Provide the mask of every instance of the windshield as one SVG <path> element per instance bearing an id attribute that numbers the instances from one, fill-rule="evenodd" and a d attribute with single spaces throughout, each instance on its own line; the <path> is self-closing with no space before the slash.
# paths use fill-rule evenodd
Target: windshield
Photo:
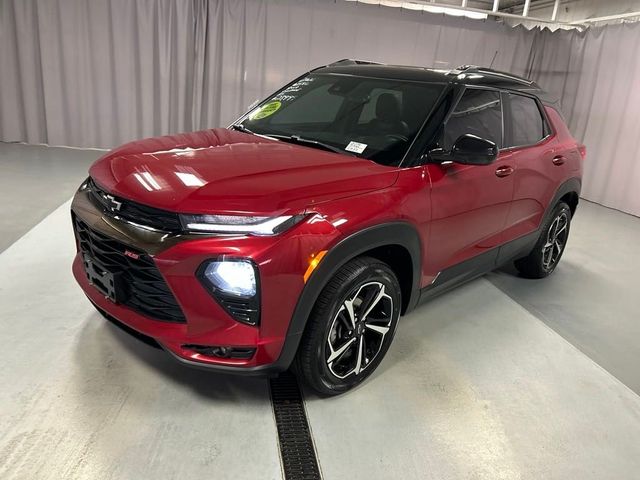
<path id="1" fill-rule="evenodd" d="M 308 146 L 341 152 L 372 160 L 383 165 L 397 166 L 400 162 L 443 89 L 443 85 L 401 80 L 369 78 L 334 74 L 309 74 L 262 103 L 239 121 L 242 126 L 253 133 L 270 136 Z"/>

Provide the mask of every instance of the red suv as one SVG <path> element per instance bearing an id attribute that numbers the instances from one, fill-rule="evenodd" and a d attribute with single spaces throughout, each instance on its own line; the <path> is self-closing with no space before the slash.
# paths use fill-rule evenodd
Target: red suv
<path id="1" fill-rule="evenodd" d="M 577 207 L 585 149 L 570 134 L 557 109 L 535 83 L 509 74 L 471 66 L 447 71 L 345 60 L 307 72 L 256 106 L 227 129 L 215 129 L 136 141 L 111 151 L 96 162 L 73 200 L 72 215 L 78 250 L 73 267 L 75 277 L 93 304 L 108 318 L 132 332 L 151 338 L 182 363 L 232 373 L 263 374 L 286 370 L 292 363 L 310 386 L 322 394 L 340 394 L 366 379 L 382 360 L 392 340 L 398 319 L 421 301 L 513 260 L 524 277 L 543 278 L 555 270 L 567 242 L 570 221 Z"/>

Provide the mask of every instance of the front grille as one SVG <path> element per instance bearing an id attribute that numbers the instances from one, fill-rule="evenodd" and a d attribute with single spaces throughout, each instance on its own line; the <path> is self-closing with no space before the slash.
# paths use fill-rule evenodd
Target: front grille
<path id="1" fill-rule="evenodd" d="M 83 255 L 87 255 L 103 269 L 116 275 L 124 291 L 123 298 L 118 300 L 123 304 L 138 312 L 155 320 L 182 323 L 186 321 L 184 315 L 171 291 L 151 257 L 107 236 L 92 229 L 78 217 L 73 215 L 74 227 L 80 250 Z M 139 257 L 135 258 L 124 255 L 125 250 Z"/>
<path id="2" fill-rule="evenodd" d="M 95 183 L 95 181 L 90 177 L 87 182 L 87 187 L 97 205 L 105 212 L 136 224 L 153 228 L 159 230 L 170 232 L 176 232 L 182 229 L 179 217 L 177 213 L 167 211 L 148 206 L 110 194 Z"/>

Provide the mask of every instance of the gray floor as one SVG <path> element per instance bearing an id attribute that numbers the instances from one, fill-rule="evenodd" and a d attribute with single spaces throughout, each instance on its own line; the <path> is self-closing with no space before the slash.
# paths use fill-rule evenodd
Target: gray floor
<path id="1" fill-rule="evenodd" d="M 568 246 L 562 261 L 562 266 L 550 277 L 541 281 L 516 278 L 509 272 L 497 272 L 488 276 L 489 280 L 510 297 L 578 348 L 640 395 L 640 287 L 640 218 L 635 217 L 591 203 L 582 201 L 573 222 Z"/>
<path id="2" fill-rule="evenodd" d="M 105 151 L 93 150 L 85 150 L 57 147 L 48 147 L 14 144 L 0 143 L 0 200 L 2 207 L 0 214 L 0 252 L 17 240 L 27 231 L 47 216 L 56 207 L 60 205 L 68 199 L 87 175 L 87 168 Z"/>
<path id="3" fill-rule="evenodd" d="M 367 383 L 350 394 L 324 400 L 307 393 L 306 405 L 324 479 L 404 479 L 637 478 L 640 468 L 640 373 L 638 281 L 640 220 L 584 201 L 573 223 L 570 244 L 560 267 L 549 280 L 527 281 L 501 271 L 475 281 L 433 301 L 403 319 L 387 359 Z M 177 365 L 169 357 L 120 332 L 96 315 L 71 278 L 70 265 L 74 250 L 67 203 L 57 208 L 85 175 L 86 165 L 98 152 L 79 153 L 73 166 L 67 165 L 66 150 L 0 144 L 1 185 L 27 181 L 30 193 L 52 188 L 48 178 L 74 176 L 60 192 L 41 197 L 36 211 L 27 210 L 18 219 L 5 207 L 0 212 L 3 242 L 7 225 L 21 237 L 0 254 L 0 343 L 4 349 L 0 386 L 0 479 L 69 479 L 223 478 L 282 479 L 274 424 L 266 380 L 216 376 Z M 0 189 L 0 205 L 16 205 L 7 189 Z M 37 158 L 47 158 L 48 175 L 40 175 Z"/>

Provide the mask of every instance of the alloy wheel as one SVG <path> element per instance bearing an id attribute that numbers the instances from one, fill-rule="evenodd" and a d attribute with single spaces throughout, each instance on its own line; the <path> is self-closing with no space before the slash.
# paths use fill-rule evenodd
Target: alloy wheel
<path id="1" fill-rule="evenodd" d="M 392 297 L 386 293 L 384 284 L 376 281 L 363 284 L 352 294 L 348 295 L 339 308 L 332 321 L 327 338 L 327 346 L 325 360 L 329 371 L 338 378 L 343 379 L 351 375 L 359 375 L 366 369 L 377 356 L 382 349 L 386 335 L 390 332 L 393 319 L 394 306 Z"/>
<path id="2" fill-rule="evenodd" d="M 561 256 L 568 237 L 568 230 L 569 218 L 567 212 L 563 211 L 554 219 L 549 228 L 546 241 L 542 248 L 542 265 L 545 270 L 548 271 L 552 270 L 558 262 Z"/>

